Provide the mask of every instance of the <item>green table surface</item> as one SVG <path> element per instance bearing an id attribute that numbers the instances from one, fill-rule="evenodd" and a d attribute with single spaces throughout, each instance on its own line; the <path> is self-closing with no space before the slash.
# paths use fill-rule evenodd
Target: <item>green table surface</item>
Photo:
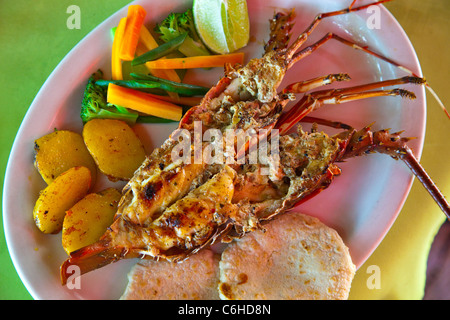
<path id="1" fill-rule="evenodd" d="M 0 151 L 0 163 L 1 181 L 3 182 L 8 158 L 14 139 L 22 120 L 35 96 L 49 75 L 68 52 L 94 28 L 116 11 L 131 2 L 126 0 L 100 1 L 90 1 L 86 0 L 66 1 L 55 0 L 33 1 L 17 0 L 17 1 L 0 1 L 0 40 L 2 44 L 0 51 L 0 82 L 1 98 L 0 107 L 3 113 L 0 137 L 1 146 Z M 1 222 L 0 257 L 0 299 L 28 299 L 32 298 L 22 283 L 16 272 L 9 255 Z M 67 29 L 67 20 L 69 16 L 66 9 L 71 5 L 79 6 L 81 14 L 81 29 Z"/>
<path id="2" fill-rule="evenodd" d="M 86 35 L 94 28 L 113 13 L 130 2 L 126 0 L 70 0 L 54 0 L 32 1 L 18 0 L 10 1 L 2 0 L 0 4 L 0 108 L 1 112 L 0 139 L 0 177 L 3 182 L 9 154 L 16 134 L 23 118 L 32 101 L 47 78 L 64 56 Z M 392 3 L 387 3 L 387 7 L 399 21 L 409 36 L 416 50 L 422 65 L 423 72 L 444 101 L 450 104 L 450 97 L 447 80 L 449 73 L 449 26 L 450 4 L 448 0 L 397 0 Z M 427 134 L 422 159 L 422 163 L 446 194 L 450 194 L 450 171 L 448 170 L 450 121 L 443 114 L 428 94 L 428 107 Z M 4 237 L 2 220 L 0 220 L 0 299 L 32 299 L 17 274 L 10 258 Z M 415 182 L 401 215 L 406 215 L 412 211 L 430 208 L 436 212 L 435 204 L 425 193 L 421 185 Z M 81 11 L 81 29 L 67 29 L 66 22 L 69 16 L 66 10 L 71 5 L 78 5 Z M 434 212 L 433 222 L 427 226 L 430 237 L 424 240 L 429 243 L 443 220 L 443 215 Z M 417 259 L 418 263 L 423 264 L 423 259 Z"/>

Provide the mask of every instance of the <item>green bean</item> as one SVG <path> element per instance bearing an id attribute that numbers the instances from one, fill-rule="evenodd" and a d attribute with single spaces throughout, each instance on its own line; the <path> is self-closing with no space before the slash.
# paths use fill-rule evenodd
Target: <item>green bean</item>
<path id="1" fill-rule="evenodd" d="M 183 95 L 190 96 L 200 95 L 201 96 L 206 94 L 210 89 L 206 87 L 189 84 L 176 82 L 160 78 L 150 75 L 136 73 L 132 73 L 129 75 L 137 81 L 147 81 L 153 83 L 158 83 L 160 88 L 169 91 L 176 92 Z"/>
<path id="2" fill-rule="evenodd" d="M 187 33 L 183 33 L 183 34 L 161 45 L 156 48 L 149 51 L 133 59 L 131 63 L 132 66 L 143 64 L 148 61 L 155 60 L 159 58 L 163 57 L 169 54 L 178 49 L 187 37 Z"/>

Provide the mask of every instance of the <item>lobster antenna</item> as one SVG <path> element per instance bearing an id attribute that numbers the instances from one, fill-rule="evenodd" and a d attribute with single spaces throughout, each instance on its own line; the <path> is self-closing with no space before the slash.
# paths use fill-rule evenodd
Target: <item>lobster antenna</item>
<path id="1" fill-rule="evenodd" d="M 448 111 L 443 103 L 440 99 L 436 92 L 432 89 L 430 85 L 426 82 L 425 85 L 426 85 L 426 89 L 430 92 L 437 102 L 441 108 L 450 120 L 450 115 Z"/>
<path id="2" fill-rule="evenodd" d="M 362 47 L 356 44 L 352 44 L 353 48 L 361 50 L 374 56 L 389 63 L 394 66 L 407 73 L 414 77 L 420 78 L 424 78 L 425 79 L 425 77 L 420 77 L 417 75 L 412 71 L 406 67 L 392 60 L 378 54 L 373 51 L 370 50 L 366 47 Z M 431 94 L 437 102 L 440 107 L 444 112 L 450 120 L 450 114 L 441 100 L 437 94 L 431 87 L 427 81 L 426 82 L 426 79 L 424 83 L 425 87 Z M 335 36 L 336 40 L 348 45 L 348 43 L 346 43 L 346 40 L 341 38 L 337 36 Z"/>
<path id="3" fill-rule="evenodd" d="M 401 70 L 415 77 L 426 79 L 426 77 L 420 77 L 413 72 L 409 69 L 393 61 L 375 53 L 371 51 L 367 50 L 367 48 L 361 48 L 362 50 L 379 58 L 395 66 Z M 450 120 L 450 114 L 441 100 L 437 94 L 432 88 L 426 80 L 425 80 L 424 84 L 426 89 L 427 89 L 437 102 L 440 107 L 444 112 Z"/>

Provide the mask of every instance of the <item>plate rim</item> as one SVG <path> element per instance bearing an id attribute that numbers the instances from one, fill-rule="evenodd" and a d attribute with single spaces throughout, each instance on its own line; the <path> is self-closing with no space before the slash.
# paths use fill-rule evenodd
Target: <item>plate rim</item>
<path id="1" fill-rule="evenodd" d="M 25 272 L 19 264 L 16 254 L 10 251 L 13 247 L 11 231 L 8 227 L 11 223 L 11 216 L 9 213 L 8 188 L 13 178 L 13 173 L 10 167 L 14 167 L 14 158 L 19 149 L 20 139 L 23 134 L 25 125 L 29 121 L 35 102 L 40 100 L 41 96 L 44 95 L 52 80 L 58 73 L 62 72 L 60 67 L 73 57 L 83 46 L 84 40 L 108 25 L 112 21 L 122 14 L 129 5 L 140 3 L 145 3 L 145 0 L 137 0 L 124 6 L 109 16 L 103 21 L 84 36 L 64 57 L 54 68 L 40 88 L 30 105 L 25 115 L 22 120 L 13 142 L 8 158 L 3 184 L 2 204 L 4 232 L 7 246 L 9 254 L 15 269 L 27 290 L 34 299 L 40 299 L 40 295 L 26 278 Z M 389 226 L 376 242 L 358 267 L 362 266 L 373 253 L 383 240 L 391 228 L 401 211 L 410 193 L 412 185 L 415 177 L 411 175 L 408 185 L 398 208 L 392 218 Z M 390 11 L 381 3 L 382 15 L 387 15 L 390 21 L 394 22 L 397 28 L 402 34 L 408 45 L 408 52 L 413 59 L 421 77 L 422 75 L 422 69 L 416 52 L 408 36 L 400 24 Z M 427 107 L 426 95 L 424 87 L 419 87 L 423 96 L 423 102 L 422 107 L 424 114 L 422 121 L 420 141 L 414 151 L 414 153 L 420 161 L 422 155 L 426 133 Z"/>

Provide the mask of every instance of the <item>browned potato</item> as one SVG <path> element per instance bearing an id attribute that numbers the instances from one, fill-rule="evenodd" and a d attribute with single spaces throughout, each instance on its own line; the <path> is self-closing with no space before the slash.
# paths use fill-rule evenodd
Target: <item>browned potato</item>
<path id="1" fill-rule="evenodd" d="M 95 119 L 86 123 L 83 130 L 83 136 L 86 146 L 93 157 L 100 171 L 106 175 L 111 181 L 124 180 L 129 180 L 133 175 L 135 171 L 142 163 L 145 159 L 145 151 L 141 142 L 132 129 L 124 122 L 119 120 L 101 119 Z"/>
<path id="2" fill-rule="evenodd" d="M 118 203 L 121 197 L 121 193 L 116 189 L 112 188 L 108 188 L 98 193 L 91 193 L 86 196 L 67 211 L 64 219 L 62 233 L 62 244 L 65 251 L 69 254 L 78 249 L 93 243 L 99 239 L 105 232 L 108 226 L 112 224 L 114 216 L 117 210 Z"/>
<path id="3" fill-rule="evenodd" d="M 94 160 L 88 151 L 80 134 L 66 130 L 58 130 L 44 136 L 35 141 L 35 160 L 34 164 L 37 169 L 46 183 L 49 184 L 58 176 L 69 169 L 76 166 L 83 166 L 91 170 L 92 180 L 95 181 L 97 169 Z"/>
<path id="4" fill-rule="evenodd" d="M 61 230 L 64 220 L 65 212 L 86 195 L 91 185 L 91 172 L 87 167 L 77 166 L 69 169 L 61 174 L 49 185 L 41 192 L 36 202 L 33 212 L 34 221 L 39 229 L 45 233 L 57 233 Z"/>

